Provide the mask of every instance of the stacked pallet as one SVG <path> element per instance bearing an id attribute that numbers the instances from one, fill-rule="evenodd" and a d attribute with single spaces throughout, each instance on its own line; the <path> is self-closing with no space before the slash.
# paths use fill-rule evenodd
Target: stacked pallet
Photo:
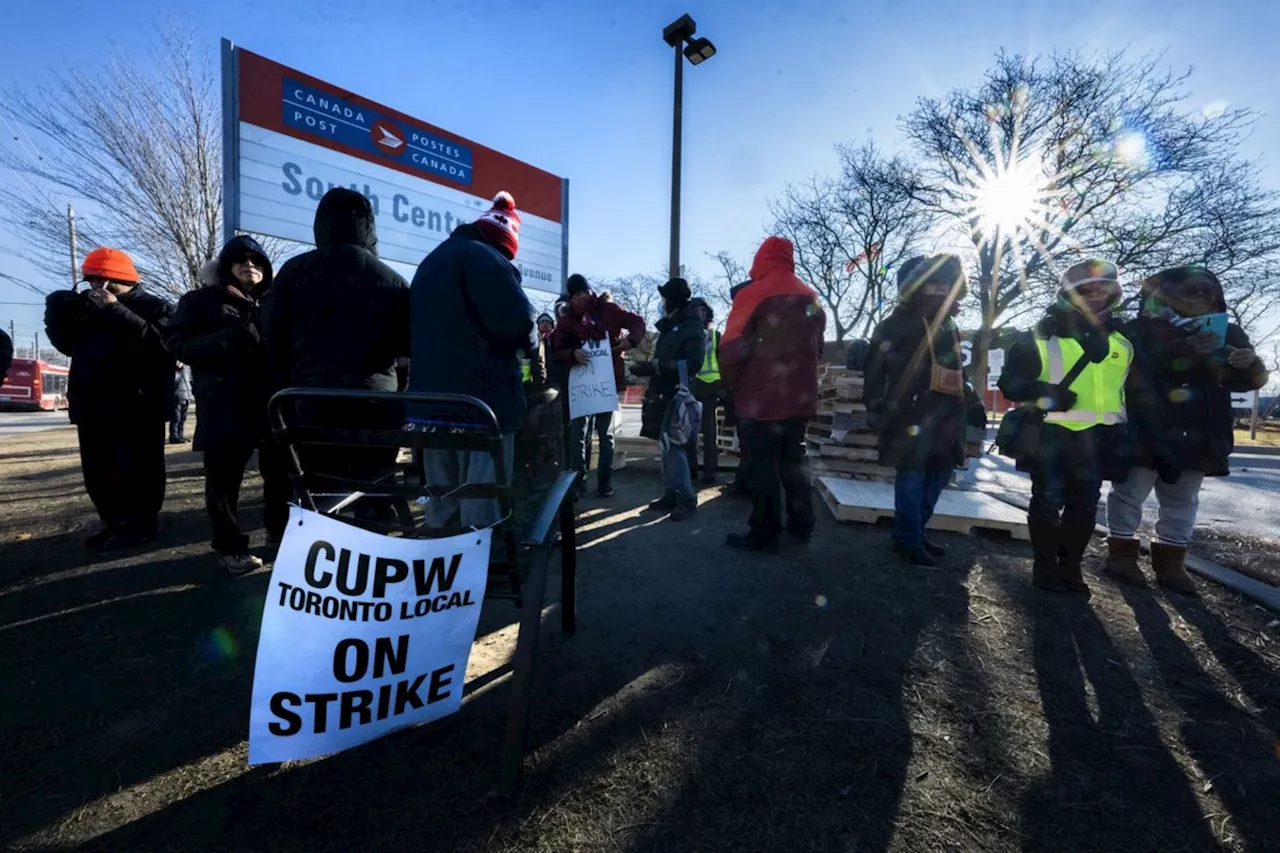
<path id="1" fill-rule="evenodd" d="M 878 464 L 878 436 L 870 430 L 865 406 L 862 401 L 863 379 L 861 371 L 832 366 L 820 367 L 818 416 L 809 425 L 806 434 L 811 466 L 815 478 L 824 477 L 893 482 L 895 469 Z"/>

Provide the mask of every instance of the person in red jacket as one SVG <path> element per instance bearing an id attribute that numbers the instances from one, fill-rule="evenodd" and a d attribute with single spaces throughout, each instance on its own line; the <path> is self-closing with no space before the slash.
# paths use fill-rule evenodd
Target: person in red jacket
<path id="1" fill-rule="evenodd" d="M 617 393 L 621 395 L 625 388 L 622 352 L 640 344 L 645 337 L 645 323 L 642 317 L 596 295 L 585 278 L 577 273 L 567 279 L 568 311 L 558 322 L 552 335 L 552 350 L 555 360 L 567 371 L 574 366 L 587 363 L 588 356 L 582 347 L 592 341 L 609 340 Z M 580 484 L 585 483 L 587 452 L 593 427 L 599 441 L 599 459 L 597 465 L 597 495 L 606 498 L 614 494 L 611 484 L 614 449 L 613 411 L 572 420 L 570 440 L 570 466 L 582 473 Z"/>
<path id="2" fill-rule="evenodd" d="M 785 493 L 788 531 L 803 541 L 809 540 L 815 523 L 805 445 L 806 422 L 816 415 L 818 392 L 817 370 L 823 347 L 826 319 L 815 292 L 794 274 L 794 248 L 790 241 L 776 236 L 767 238 L 756 254 L 750 273 L 751 286 L 740 291 L 734 298 L 718 350 L 723 385 L 731 392 L 738 418 L 738 434 L 747 468 L 746 481 L 753 505 L 747 534 L 730 534 L 726 542 L 732 547 L 753 551 L 776 552 L 782 527 L 779 493 Z"/>

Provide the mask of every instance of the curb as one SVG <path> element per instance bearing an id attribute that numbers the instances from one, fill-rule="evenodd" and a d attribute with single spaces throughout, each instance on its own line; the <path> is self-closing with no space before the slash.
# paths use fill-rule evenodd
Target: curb
<path id="1" fill-rule="evenodd" d="M 1280 589 L 1246 576 L 1229 568 L 1192 554 L 1187 554 L 1185 561 L 1186 568 L 1192 571 L 1277 612 L 1280 612 Z M 982 492 L 1005 503 L 1024 510 L 1028 509 L 1029 501 L 1006 493 Z M 1103 524 L 1095 524 L 1095 534 L 1105 536 L 1110 533 Z"/>

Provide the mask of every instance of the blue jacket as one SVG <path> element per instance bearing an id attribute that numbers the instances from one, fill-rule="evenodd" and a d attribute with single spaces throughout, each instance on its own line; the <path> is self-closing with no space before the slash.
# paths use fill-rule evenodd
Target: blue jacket
<path id="1" fill-rule="evenodd" d="M 420 264 L 410 287 L 412 348 L 409 392 L 466 394 L 479 398 L 491 407 L 503 431 L 516 431 L 523 423 L 526 410 L 519 355 L 533 346 L 533 311 L 522 288 L 520 272 L 484 240 L 472 224 L 460 226 Z"/>

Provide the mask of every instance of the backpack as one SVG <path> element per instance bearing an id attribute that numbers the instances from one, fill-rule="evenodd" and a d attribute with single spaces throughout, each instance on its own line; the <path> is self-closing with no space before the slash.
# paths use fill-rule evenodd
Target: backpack
<path id="1" fill-rule="evenodd" d="M 660 445 L 664 451 L 673 446 L 685 446 L 700 432 L 702 417 L 702 403 L 698 401 L 688 387 L 688 364 L 682 360 L 678 363 L 679 375 L 679 386 L 669 406 L 665 425 L 660 440 Z"/>

